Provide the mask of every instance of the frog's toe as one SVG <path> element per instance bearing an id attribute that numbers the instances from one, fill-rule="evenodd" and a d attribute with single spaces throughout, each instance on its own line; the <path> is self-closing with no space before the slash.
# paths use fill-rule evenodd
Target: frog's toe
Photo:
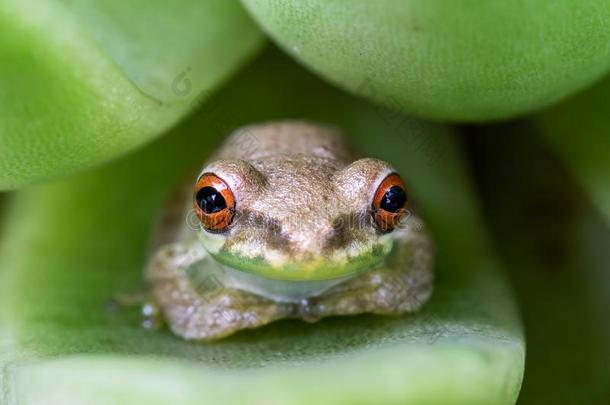
<path id="1" fill-rule="evenodd" d="M 168 245 L 155 255 L 148 268 L 148 278 L 153 288 L 154 296 L 160 307 L 167 324 L 174 333 L 186 339 L 204 341 L 218 339 L 232 334 L 242 329 L 258 327 L 279 319 L 287 317 L 291 311 L 290 307 L 253 294 L 225 286 L 222 278 L 211 271 L 211 267 L 203 272 L 195 272 L 199 277 L 193 277 L 189 270 L 197 269 L 196 264 L 203 266 L 204 262 L 197 262 L 199 256 L 178 245 Z"/>
<path id="2" fill-rule="evenodd" d="M 170 326 L 173 332 L 187 339 L 205 341 L 217 339 L 230 335 L 240 330 L 259 327 L 288 316 L 290 312 L 290 307 L 275 303 L 258 296 L 236 290 L 228 289 L 210 296 L 202 296 L 190 305 L 179 307 L 174 307 L 165 315 L 170 321 Z"/>
<path id="3" fill-rule="evenodd" d="M 421 308 L 431 295 L 433 284 L 433 274 L 428 271 L 378 269 L 364 274 L 337 286 L 320 296 L 307 300 L 300 311 L 304 320 L 316 320 L 324 317 L 336 315 L 352 315 L 364 313 L 373 313 L 383 315 L 399 315 L 415 312 Z"/>

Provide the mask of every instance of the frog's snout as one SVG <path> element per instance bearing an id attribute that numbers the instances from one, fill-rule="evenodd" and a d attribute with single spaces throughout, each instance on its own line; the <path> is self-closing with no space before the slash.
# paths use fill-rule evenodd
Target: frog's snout
<path id="1" fill-rule="evenodd" d="M 268 227 L 265 233 L 263 245 L 276 250 L 282 256 L 284 261 L 304 263 L 309 262 L 316 262 L 320 259 L 328 261 L 340 262 L 356 256 L 365 251 L 377 240 L 376 232 L 361 215 L 350 215 L 327 216 L 319 215 L 308 215 L 308 221 L 281 221 L 277 227 Z"/>

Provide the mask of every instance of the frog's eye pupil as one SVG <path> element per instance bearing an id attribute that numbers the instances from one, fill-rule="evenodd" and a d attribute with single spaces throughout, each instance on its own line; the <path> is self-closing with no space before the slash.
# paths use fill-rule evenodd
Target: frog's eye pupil
<path id="1" fill-rule="evenodd" d="M 200 208 L 207 214 L 212 214 L 221 211 L 228 207 L 225 199 L 219 191 L 215 188 L 210 186 L 206 186 L 197 192 L 196 200 Z"/>
<path id="2" fill-rule="evenodd" d="M 381 183 L 378 187 L 374 195 L 372 205 L 372 217 L 378 229 L 382 232 L 391 232 L 395 227 L 399 225 L 401 221 L 408 213 L 406 207 L 408 203 L 408 197 L 405 185 L 397 173 L 390 173 Z"/>
<path id="3" fill-rule="evenodd" d="M 390 212 L 395 213 L 404 207 L 407 201 L 407 195 L 404 189 L 398 185 L 394 185 L 385 192 L 380 203 L 380 208 L 386 211 Z"/>
<path id="4" fill-rule="evenodd" d="M 234 218 L 236 201 L 235 196 L 229 186 L 223 179 L 212 173 L 205 173 L 201 175 L 196 184 L 193 196 L 193 208 L 204 229 L 210 232 L 222 232 L 228 229 Z"/>

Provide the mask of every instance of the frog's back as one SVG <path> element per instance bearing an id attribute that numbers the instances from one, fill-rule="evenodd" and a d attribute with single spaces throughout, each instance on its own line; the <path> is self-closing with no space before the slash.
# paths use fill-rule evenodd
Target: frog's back
<path id="1" fill-rule="evenodd" d="M 281 155 L 303 155 L 330 159 L 340 161 L 347 164 L 353 161 L 356 157 L 347 143 L 343 133 L 337 128 L 326 126 L 315 125 L 302 121 L 280 121 L 247 126 L 234 131 L 223 144 L 219 151 L 211 160 L 224 159 L 239 159 L 248 161 L 265 159 Z"/>

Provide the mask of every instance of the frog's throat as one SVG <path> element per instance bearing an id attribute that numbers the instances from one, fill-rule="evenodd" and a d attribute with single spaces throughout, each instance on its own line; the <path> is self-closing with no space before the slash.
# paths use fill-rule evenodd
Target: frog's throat
<path id="1" fill-rule="evenodd" d="M 224 286 L 229 288 L 247 291 L 279 302 L 300 302 L 307 299 L 321 295 L 331 288 L 348 280 L 354 277 L 354 274 L 327 280 L 319 280 L 299 281 L 271 279 L 242 271 L 223 265 L 222 282 Z"/>

